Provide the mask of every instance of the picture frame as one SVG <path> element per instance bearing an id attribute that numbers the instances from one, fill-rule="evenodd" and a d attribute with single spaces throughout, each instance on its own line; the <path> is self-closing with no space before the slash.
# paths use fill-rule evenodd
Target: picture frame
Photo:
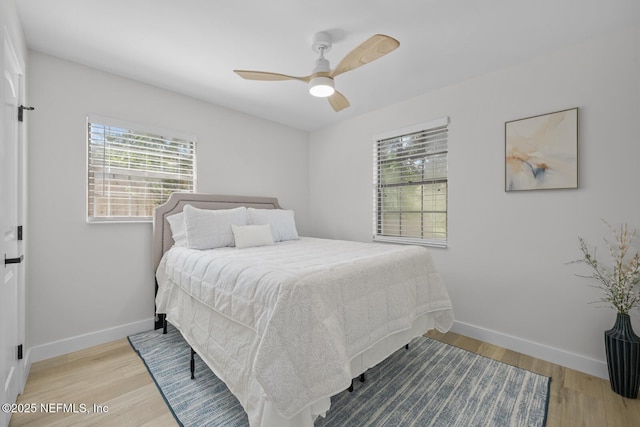
<path id="1" fill-rule="evenodd" d="M 573 189 L 578 188 L 578 107 L 510 121 L 505 123 L 505 192 L 556 189 Z"/>

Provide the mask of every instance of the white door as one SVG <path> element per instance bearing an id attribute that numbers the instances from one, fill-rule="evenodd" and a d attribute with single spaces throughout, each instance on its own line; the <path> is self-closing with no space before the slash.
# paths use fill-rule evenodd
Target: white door
<path id="1" fill-rule="evenodd" d="M 21 223 L 24 179 L 22 175 L 24 155 L 21 132 L 18 116 L 18 109 L 21 98 L 21 69 L 10 40 L 5 31 L 4 38 L 4 64 L 3 87 L 4 103 L 2 123 L 3 127 L 0 143 L 0 248 L 4 256 L 4 262 L 0 270 L 0 330 L 0 381 L 0 403 L 14 403 L 18 394 L 22 391 L 24 380 L 24 364 L 19 355 L 18 347 L 24 341 L 24 263 L 20 261 L 24 250 L 18 227 Z M 0 414 L 0 427 L 6 426 L 11 415 L 4 410 Z"/>

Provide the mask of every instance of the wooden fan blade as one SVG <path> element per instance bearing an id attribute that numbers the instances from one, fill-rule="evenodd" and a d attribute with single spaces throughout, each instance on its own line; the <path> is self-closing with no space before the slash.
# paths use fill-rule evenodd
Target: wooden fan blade
<path id="1" fill-rule="evenodd" d="M 309 83 L 311 76 L 299 77 L 295 76 L 291 76 L 277 73 L 257 71 L 241 70 L 234 70 L 234 72 L 244 79 L 252 80 L 271 81 L 298 80 Z"/>
<path id="2" fill-rule="evenodd" d="M 335 90 L 334 94 L 328 97 L 328 100 L 333 109 L 337 112 L 338 112 L 350 106 L 350 104 L 346 98 L 340 92 L 336 91 Z"/>
<path id="3" fill-rule="evenodd" d="M 385 55 L 399 47 L 400 43 L 395 39 L 389 36 L 380 34 L 376 34 L 348 53 L 331 73 L 331 78 L 361 66 L 373 61 Z"/>

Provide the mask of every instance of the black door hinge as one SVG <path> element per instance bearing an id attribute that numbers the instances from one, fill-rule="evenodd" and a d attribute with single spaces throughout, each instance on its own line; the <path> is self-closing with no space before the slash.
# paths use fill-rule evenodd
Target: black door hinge
<path id="1" fill-rule="evenodd" d="M 23 225 L 22 227 L 21 225 L 17 227 L 17 239 L 18 241 L 22 241 L 23 239 Z"/>
<path id="2" fill-rule="evenodd" d="M 17 348 L 17 358 L 18 360 L 22 360 L 23 358 L 23 346 L 21 343 Z"/>
<path id="3" fill-rule="evenodd" d="M 18 121 L 23 122 L 23 112 L 24 110 L 33 111 L 34 109 L 34 107 L 26 107 L 22 105 L 21 104 L 18 108 Z"/>
<path id="4" fill-rule="evenodd" d="M 6 258 L 6 253 L 5 255 L 5 259 L 4 263 L 5 265 L 12 264 L 17 264 L 21 263 L 24 259 L 24 255 L 19 256 L 21 257 L 13 258 Z"/>

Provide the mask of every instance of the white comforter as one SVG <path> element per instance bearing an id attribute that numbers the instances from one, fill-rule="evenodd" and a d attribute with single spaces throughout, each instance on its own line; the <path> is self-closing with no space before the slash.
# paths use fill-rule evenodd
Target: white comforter
<path id="1" fill-rule="evenodd" d="M 280 242 L 273 246 L 242 249 L 226 248 L 204 251 L 175 247 L 165 254 L 157 271 L 159 289 L 156 300 L 158 313 L 167 313 L 168 320 L 177 326 L 192 346 L 238 398 L 247 412 L 252 426 L 263 425 L 265 399 L 285 418 L 293 417 L 305 408 L 345 389 L 351 382 L 350 361 L 390 335 L 410 328 L 418 317 L 432 312 L 435 328 L 447 331 L 454 321 L 451 302 L 427 250 L 423 247 L 363 243 L 307 238 L 296 241 Z"/>

